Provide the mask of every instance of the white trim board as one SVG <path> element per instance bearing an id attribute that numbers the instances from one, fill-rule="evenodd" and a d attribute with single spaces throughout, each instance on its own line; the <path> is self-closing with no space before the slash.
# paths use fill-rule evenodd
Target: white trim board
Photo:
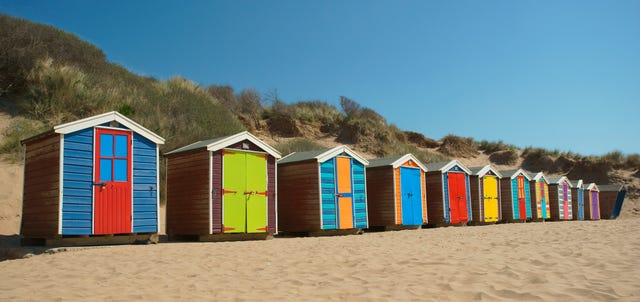
<path id="1" fill-rule="evenodd" d="M 121 114 L 114 111 L 71 122 L 55 126 L 54 131 L 61 134 L 66 134 L 87 128 L 97 126 L 108 122 L 115 121 L 121 124 L 157 144 L 164 144 L 165 140 L 161 137 Z"/>

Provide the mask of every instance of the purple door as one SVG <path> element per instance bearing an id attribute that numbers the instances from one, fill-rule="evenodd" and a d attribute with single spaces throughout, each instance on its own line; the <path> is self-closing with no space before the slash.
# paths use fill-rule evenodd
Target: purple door
<path id="1" fill-rule="evenodd" d="M 592 215 L 591 219 L 599 219 L 599 192 L 597 191 L 591 191 L 591 209 Z"/>

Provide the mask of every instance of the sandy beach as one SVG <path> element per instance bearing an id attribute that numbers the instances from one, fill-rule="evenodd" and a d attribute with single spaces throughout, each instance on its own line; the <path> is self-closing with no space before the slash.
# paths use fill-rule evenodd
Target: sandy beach
<path id="1" fill-rule="evenodd" d="M 212 301 L 279 300 L 387 301 L 418 300 L 426 301 L 505 300 L 538 301 L 609 301 L 613 300 L 638 301 L 640 297 L 637 275 L 640 271 L 640 221 L 637 217 L 617 220 L 555 222 L 456 227 L 375 233 L 348 236 L 305 238 L 279 238 L 263 241 L 216 243 L 177 243 L 100 247 L 0 262 L 0 300 L 82 300 L 93 299 L 113 301 L 148 300 L 208 300 Z"/>

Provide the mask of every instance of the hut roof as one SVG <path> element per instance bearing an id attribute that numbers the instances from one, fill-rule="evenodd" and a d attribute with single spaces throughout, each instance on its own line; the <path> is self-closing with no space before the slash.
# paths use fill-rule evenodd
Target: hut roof
<path id="1" fill-rule="evenodd" d="M 471 174 L 471 171 L 465 166 L 456 160 L 450 160 L 452 161 L 445 162 L 441 162 L 431 163 L 426 165 L 427 171 L 438 171 L 443 172 L 447 171 L 456 165 L 458 166 L 464 171 L 468 174 Z"/>
<path id="2" fill-rule="evenodd" d="M 515 178 L 516 177 L 520 174 L 522 174 L 526 179 L 530 181 L 531 179 L 531 177 L 527 174 L 525 170 L 521 169 L 516 169 L 514 170 L 501 170 L 500 172 L 504 177 L 508 177 L 511 179 Z"/>
<path id="3" fill-rule="evenodd" d="M 538 173 L 533 172 L 529 172 L 529 175 L 533 175 L 531 178 L 531 179 L 536 181 L 540 181 L 541 179 L 548 184 L 549 182 L 549 181 L 546 176 L 545 176 L 543 172 L 536 172 Z"/>
<path id="4" fill-rule="evenodd" d="M 282 157 L 280 152 L 262 141 L 247 131 L 244 131 L 233 135 L 200 141 L 194 143 L 166 153 L 168 155 L 180 153 L 201 148 L 207 148 L 208 151 L 216 151 L 224 148 L 228 146 L 245 140 L 249 140 L 263 150 L 277 159 Z"/>
<path id="5" fill-rule="evenodd" d="M 601 191 L 617 191 L 615 192 L 622 191 L 626 191 L 626 189 L 624 185 L 618 184 L 609 184 L 607 185 L 599 185 L 600 192 Z"/>
<path id="6" fill-rule="evenodd" d="M 117 112 L 112 111 L 106 113 L 55 126 L 54 126 L 52 131 L 49 131 L 24 140 L 21 142 L 23 143 L 42 136 L 44 134 L 53 133 L 66 134 L 75 132 L 80 130 L 110 122 L 115 121 L 133 131 L 134 131 L 144 137 L 157 144 L 164 144 L 165 139 L 140 125 L 132 120 Z"/>
<path id="7" fill-rule="evenodd" d="M 414 161 L 422 170 L 427 171 L 427 167 L 420 162 L 416 157 L 411 154 L 406 154 L 402 156 L 389 157 L 374 159 L 370 160 L 369 163 L 368 168 L 371 168 L 385 166 L 392 166 L 393 168 L 397 168 L 409 160 Z"/>
<path id="8" fill-rule="evenodd" d="M 569 181 L 571 184 L 572 188 L 582 188 L 583 186 L 583 180 L 581 179 L 577 180 L 569 180 Z"/>
<path id="9" fill-rule="evenodd" d="M 586 190 L 600 191 L 598 186 L 594 183 L 588 183 L 590 184 L 586 184 L 582 187 Z"/>
<path id="10" fill-rule="evenodd" d="M 468 169 L 471 171 L 471 175 L 473 175 L 481 177 L 485 176 L 489 171 L 491 171 L 497 176 L 502 179 L 502 175 L 498 170 L 494 169 L 491 165 L 486 165 L 484 166 L 472 167 Z"/>
<path id="11" fill-rule="evenodd" d="M 288 155 L 279 160 L 277 164 L 284 164 L 288 163 L 305 161 L 314 159 L 318 162 L 323 162 L 327 160 L 343 153 L 346 153 L 359 162 L 365 165 L 369 165 L 369 161 L 364 158 L 346 146 L 342 145 L 329 149 L 318 150 L 299 152 L 295 152 Z"/>
<path id="12" fill-rule="evenodd" d="M 549 183 L 552 184 L 559 184 L 564 181 L 565 181 L 571 185 L 571 181 L 565 176 L 560 176 L 562 177 L 549 178 Z"/>

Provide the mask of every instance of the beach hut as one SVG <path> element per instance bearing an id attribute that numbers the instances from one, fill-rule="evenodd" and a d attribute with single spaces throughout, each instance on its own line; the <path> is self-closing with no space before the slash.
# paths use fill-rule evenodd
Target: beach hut
<path id="1" fill-rule="evenodd" d="M 543 220 L 550 219 L 549 192 L 548 184 L 549 184 L 548 180 L 542 172 L 532 173 L 531 172 L 530 189 L 531 207 L 533 220 L 537 220 L 538 221 Z"/>
<path id="2" fill-rule="evenodd" d="M 23 209 L 21 232 L 23 238 L 44 239 L 46 244 L 84 244 L 68 236 L 86 235 L 84 236 L 127 234 L 132 236 L 116 236 L 119 238 L 84 240 L 88 245 L 99 241 L 106 243 L 130 242 L 143 237 L 155 237 L 159 229 L 159 198 L 158 189 L 159 145 L 164 143 L 164 139 L 119 113 L 110 112 L 56 126 L 50 131 L 24 140 L 25 158 Z"/>
<path id="3" fill-rule="evenodd" d="M 584 184 L 584 218 L 582 219 L 589 220 L 600 220 L 600 203 L 599 190 L 598 186 L 594 183 Z"/>
<path id="4" fill-rule="evenodd" d="M 571 184 L 571 190 L 572 212 L 572 219 L 577 220 L 585 220 L 585 207 L 583 187 L 583 180 L 569 180 Z"/>
<path id="5" fill-rule="evenodd" d="M 600 219 L 613 219 L 617 218 L 620 214 L 621 210 L 627 190 L 625 186 L 618 184 L 612 185 L 598 185 L 599 190 L 600 214 Z"/>
<path id="6" fill-rule="evenodd" d="M 503 176 L 489 164 L 484 166 L 470 168 L 471 173 L 469 177 L 470 179 L 470 187 L 472 216 L 475 217 L 474 222 L 479 224 L 486 223 L 496 223 L 501 219 L 500 200 L 500 178 Z"/>
<path id="7" fill-rule="evenodd" d="M 370 227 L 380 227 L 391 228 L 413 226 L 420 226 L 427 223 L 427 217 L 425 175 L 426 167 L 410 153 L 402 156 L 374 159 L 370 160 L 366 170 L 367 197 L 369 221 Z"/>
<path id="8" fill-rule="evenodd" d="M 279 152 L 247 131 L 231 135 L 197 142 L 167 153 L 167 234 L 173 237 L 188 235 L 197 235 L 199 240 L 206 241 L 242 239 L 262 239 L 276 233 L 276 160 L 281 157 Z"/>
<path id="9" fill-rule="evenodd" d="M 570 220 L 573 218 L 572 213 L 572 203 L 571 184 L 567 177 L 563 176 L 558 178 L 550 178 L 549 181 L 549 199 L 551 210 L 551 220 L 557 221 L 560 220 Z"/>
<path id="10" fill-rule="evenodd" d="M 277 171 L 279 200 L 278 204 L 279 230 L 285 233 L 304 233 L 312 235 L 354 233 L 368 226 L 365 167 L 369 162 L 361 156 L 346 146 L 338 146 L 330 149 L 292 153 L 278 161 Z"/>
<path id="11" fill-rule="evenodd" d="M 427 164 L 426 180 L 428 224 L 433 225 L 441 225 L 466 223 L 472 220 L 469 174 L 472 172 L 456 160 L 451 161 Z"/>
<path id="12" fill-rule="evenodd" d="M 508 170 L 500 171 L 503 177 L 501 180 L 501 197 L 502 219 L 503 221 L 514 222 L 521 222 L 532 218 L 530 186 L 531 177 L 522 169 L 515 170 Z"/>

